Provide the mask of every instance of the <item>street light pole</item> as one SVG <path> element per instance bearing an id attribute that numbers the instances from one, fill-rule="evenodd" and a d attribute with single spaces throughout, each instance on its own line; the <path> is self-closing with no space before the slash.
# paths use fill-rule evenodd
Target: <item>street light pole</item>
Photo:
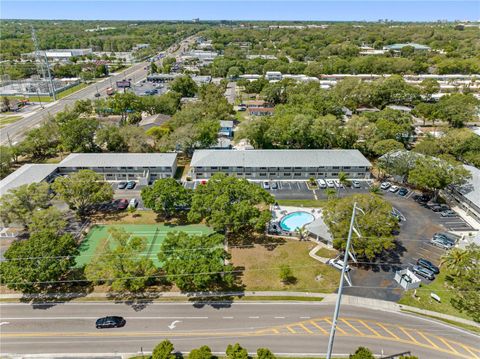
<path id="1" fill-rule="evenodd" d="M 331 359 L 336 329 L 339 313 L 344 282 L 344 278 L 346 274 L 346 268 L 348 264 L 349 250 L 350 245 L 354 226 L 355 216 L 357 208 L 355 201 L 353 207 L 350 225 L 348 235 L 345 251 L 345 255 L 344 257 L 343 264 L 340 281 L 334 313 L 332 321 L 332 325 L 328 345 L 327 354 L 326 358 Z"/>

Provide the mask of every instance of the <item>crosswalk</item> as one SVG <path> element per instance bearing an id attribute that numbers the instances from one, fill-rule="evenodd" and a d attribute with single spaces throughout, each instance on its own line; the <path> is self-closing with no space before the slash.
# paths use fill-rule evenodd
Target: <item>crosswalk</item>
<path id="1" fill-rule="evenodd" d="M 480 359 L 480 346 L 476 348 L 463 344 L 459 342 L 430 333 L 424 330 L 399 326 L 356 318 L 340 318 L 337 324 L 336 334 L 340 336 L 353 336 L 374 339 L 394 341 L 430 349 L 436 351 L 449 354 L 456 358 L 476 359 Z M 318 335 L 327 336 L 329 335 L 332 322 L 330 318 L 317 318 L 258 330 L 255 335 Z"/>

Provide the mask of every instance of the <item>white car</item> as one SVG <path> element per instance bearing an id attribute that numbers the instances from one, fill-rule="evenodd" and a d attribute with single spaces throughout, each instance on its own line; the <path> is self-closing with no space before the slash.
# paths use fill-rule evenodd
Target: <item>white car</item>
<path id="1" fill-rule="evenodd" d="M 344 261 L 340 259 L 330 259 L 327 263 L 337 269 L 341 270 L 343 269 Z M 351 270 L 350 266 L 347 263 L 346 270 L 347 272 Z"/>
<path id="2" fill-rule="evenodd" d="M 395 185 L 394 185 L 390 187 L 389 190 L 390 192 L 394 193 L 398 191 L 399 189 L 399 187 Z"/>
<path id="3" fill-rule="evenodd" d="M 380 187 L 382 190 L 386 190 L 390 188 L 391 186 L 392 185 L 388 182 L 383 182 L 380 186 Z"/>
<path id="4" fill-rule="evenodd" d="M 334 188 L 335 186 L 334 181 L 332 180 L 326 180 L 326 185 L 327 183 L 328 188 Z"/>
<path id="5" fill-rule="evenodd" d="M 132 208 L 136 208 L 138 205 L 138 200 L 136 198 L 132 198 L 129 202 L 129 207 Z"/>
<path id="6" fill-rule="evenodd" d="M 270 185 L 268 181 L 264 181 L 262 184 L 262 187 L 267 190 L 270 189 Z"/>
<path id="7" fill-rule="evenodd" d="M 355 188 L 360 188 L 361 186 L 360 187 L 360 182 L 355 180 L 353 181 L 352 182 L 352 186 Z"/>
<path id="8" fill-rule="evenodd" d="M 319 179 L 317 180 L 319 187 L 320 188 L 324 189 L 327 188 L 327 182 L 323 179 Z"/>
<path id="9" fill-rule="evenodd" d="M 340 180 L 333 180 L 334 184 L 336 188 L 340 188 L 344 186 L 338 181 Z"/>

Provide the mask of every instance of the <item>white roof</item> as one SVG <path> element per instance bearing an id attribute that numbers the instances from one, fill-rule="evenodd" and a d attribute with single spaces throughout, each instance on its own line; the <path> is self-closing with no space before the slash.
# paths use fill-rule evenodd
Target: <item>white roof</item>
<path id="1" fill-rule="evenodd" d="M 57 169 L 58 165 L 56 164 L 26 164 L 0 181 L 0 197 L 6 193 L 10 190 L 26 184 L 37 183 L 42 181 L 53 172 Z"/>
<path id="2" fill-rule="evenodd" d="M 465 165 L 463 166 L 471 173 L 472 177 L 467 183 L 457 188 L 458 193 L 459 192 L 466 198 L 473 203 L 478 207 L 480 207 L 480 169 L 473 166 Z"/>
<path id="3" fill-rule="evenodd" d="M 61 167 L 166 167 L 173 166 L 176 160 L 177 154 L 175 153 L 72 153 L 63 160 L 58 166 Z"/>
<path id="4" fill-rule="evenodd" d="M 333 166 L 355 166 L 370 167 L 371 163 L 357 150 L 308 150 L 300 149 L 298 150 L 250 150 L 246 151 L 226 150 L 196 150 L 193 155 L 191 162 L 192 167 L 238 166 L 239 167 L 310 167 Z"/>

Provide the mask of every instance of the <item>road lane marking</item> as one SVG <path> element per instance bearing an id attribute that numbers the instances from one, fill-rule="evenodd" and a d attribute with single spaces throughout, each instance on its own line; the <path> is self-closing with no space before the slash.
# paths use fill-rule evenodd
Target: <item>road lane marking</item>
<path id="1" fill-rule="evenodd" d="M 274 319 L 285 319 L 285 317 L 283 316 L 275 316 Z"/>
<path id="2" fill-rule="evenodd" d="M 419 344 L 420 344 L 414 337 L 407 332 L 405 328 L 401 327 L 398 328 L 409 337 L 414 343 Z"/>
<path id="3" fill-rule="evenodd" d="M 257 316 L 250 316 L 247 318 L 252 319 L 258 319 L 261 317 Z"/>
<path id="4" fill-rule="evenodd" d="M 0 326 L 7 325 L 11 323 L 7 321 L 5 322 L 0 322 Z"/>
<path id="5" fill-rule="evenodd" d="M 462 344 L 459 345 L 463 348 L 473 356 L 473 358 L 477 359 L 480 358 L 479 356 L 475 354 L 471 349 L 470 351 L 470 348 Z"/>
<path id="6" fill-rule="evenodd" d="M 338 326 L 338 322 L 337 321 L 336 330 L 337 330 L 341 332 L 341 333 L 345 335 L 347 334 L 346 331 L 345 331 L 341 328 Z M 325 321 L 331 325 L 333 324 L 331 320 L 327 318 L 325 318 Z"/>
<path id="7" fill-rule="evenodd" d="M 297 325 L 301 326 L 300 327 L 310 334 L 314 334 L 314 332 L 312 331 L 303 324 L 301 323 Z"/>
<path id="8" fill-rule="evenodd" d="M 330 334 L 325 330 L 325 329 L 318 325 L 315 321 L 311 320 L 310 323 L 311 324 L 322 332 L 323 334 L 328 335 Z"/>
<path id="9" fill-rule="evenodd" d="M 434 347 L 437 349 L 441 349 L 432 341 L 422 332 L 418 331 L 417 333 L 422 337 L 429 343 Z"/>
<path id="10" fill-rule="evenodd" d="M 450 348 L 451 351 L 456 354 L 459 354 L 459 352 L 452 347 L 447 341 L 440 337 L 436 336 L 436 338 L 440 340 L 443 343 L 449 348 Z"/>
<path id="11" fill-rule="evenodd" d="M 380 323 L 377 322 L 376 324 L 380 327 L 386 332 L 396 339 L 401 339 L 391 331 L 384 326 Z"/>
<path id="12" fill-rule="evenodd" d="M 350 323 L 347 320 L 343 319 L 339 319 L 346 324 L 352 329 L 357 332 L 360 336 L 364 336 L 365 334 L 356 328 Z"/>
<path id="13" fill-rule="evenodd" d="M 232 316 L 224 316 L 223 319 L 234 319 L 234 317 Z"/>
<path id="14" fill-rule="evenodd" d="M 359 322 L 363 325 L 375 335 L 380 337 L 381 335 L 376 331 L 372 328 L 366 323 L 362 320 L 358 320 L 358 322 Z"/>
<path id="15" fill-rule="evenodd" d="M 309 319 L 312 317 L 308 316 L 301 316 L 300 319 Z"/>
<path id="16" fill-rule="evenodd" d="M 82 316 L 84 317 L 23 317 L 1 318 L 4 320 L 83 320 L 81 319 L 90 320 L 98 319 L 98 316 L 92 317 L 88 317 Z M 199 317 L 153 317 L 149 316 L 147 317 L 138 316 L 134 317 L 124 317 L 125 319 L 132 320 L 153 320 L 164 319 L 168 320 L 183 319 L 209 319 L 209 316 Z"/>
<path id="17" fill-rule="evenodd" d="M 173 322 L 169 325 L 168 326 L 169 329 L 172 330 L 176 327 L 176 324 L 182 322 L 179 320 L 173 320 L 175 321 L 171 321 Z"/>
<path id="18" fill-rule="evenodd" d="M 292 334 L 296 334 L 296 331 L 292 328 L 289 326 L 286 327 Z"/>

